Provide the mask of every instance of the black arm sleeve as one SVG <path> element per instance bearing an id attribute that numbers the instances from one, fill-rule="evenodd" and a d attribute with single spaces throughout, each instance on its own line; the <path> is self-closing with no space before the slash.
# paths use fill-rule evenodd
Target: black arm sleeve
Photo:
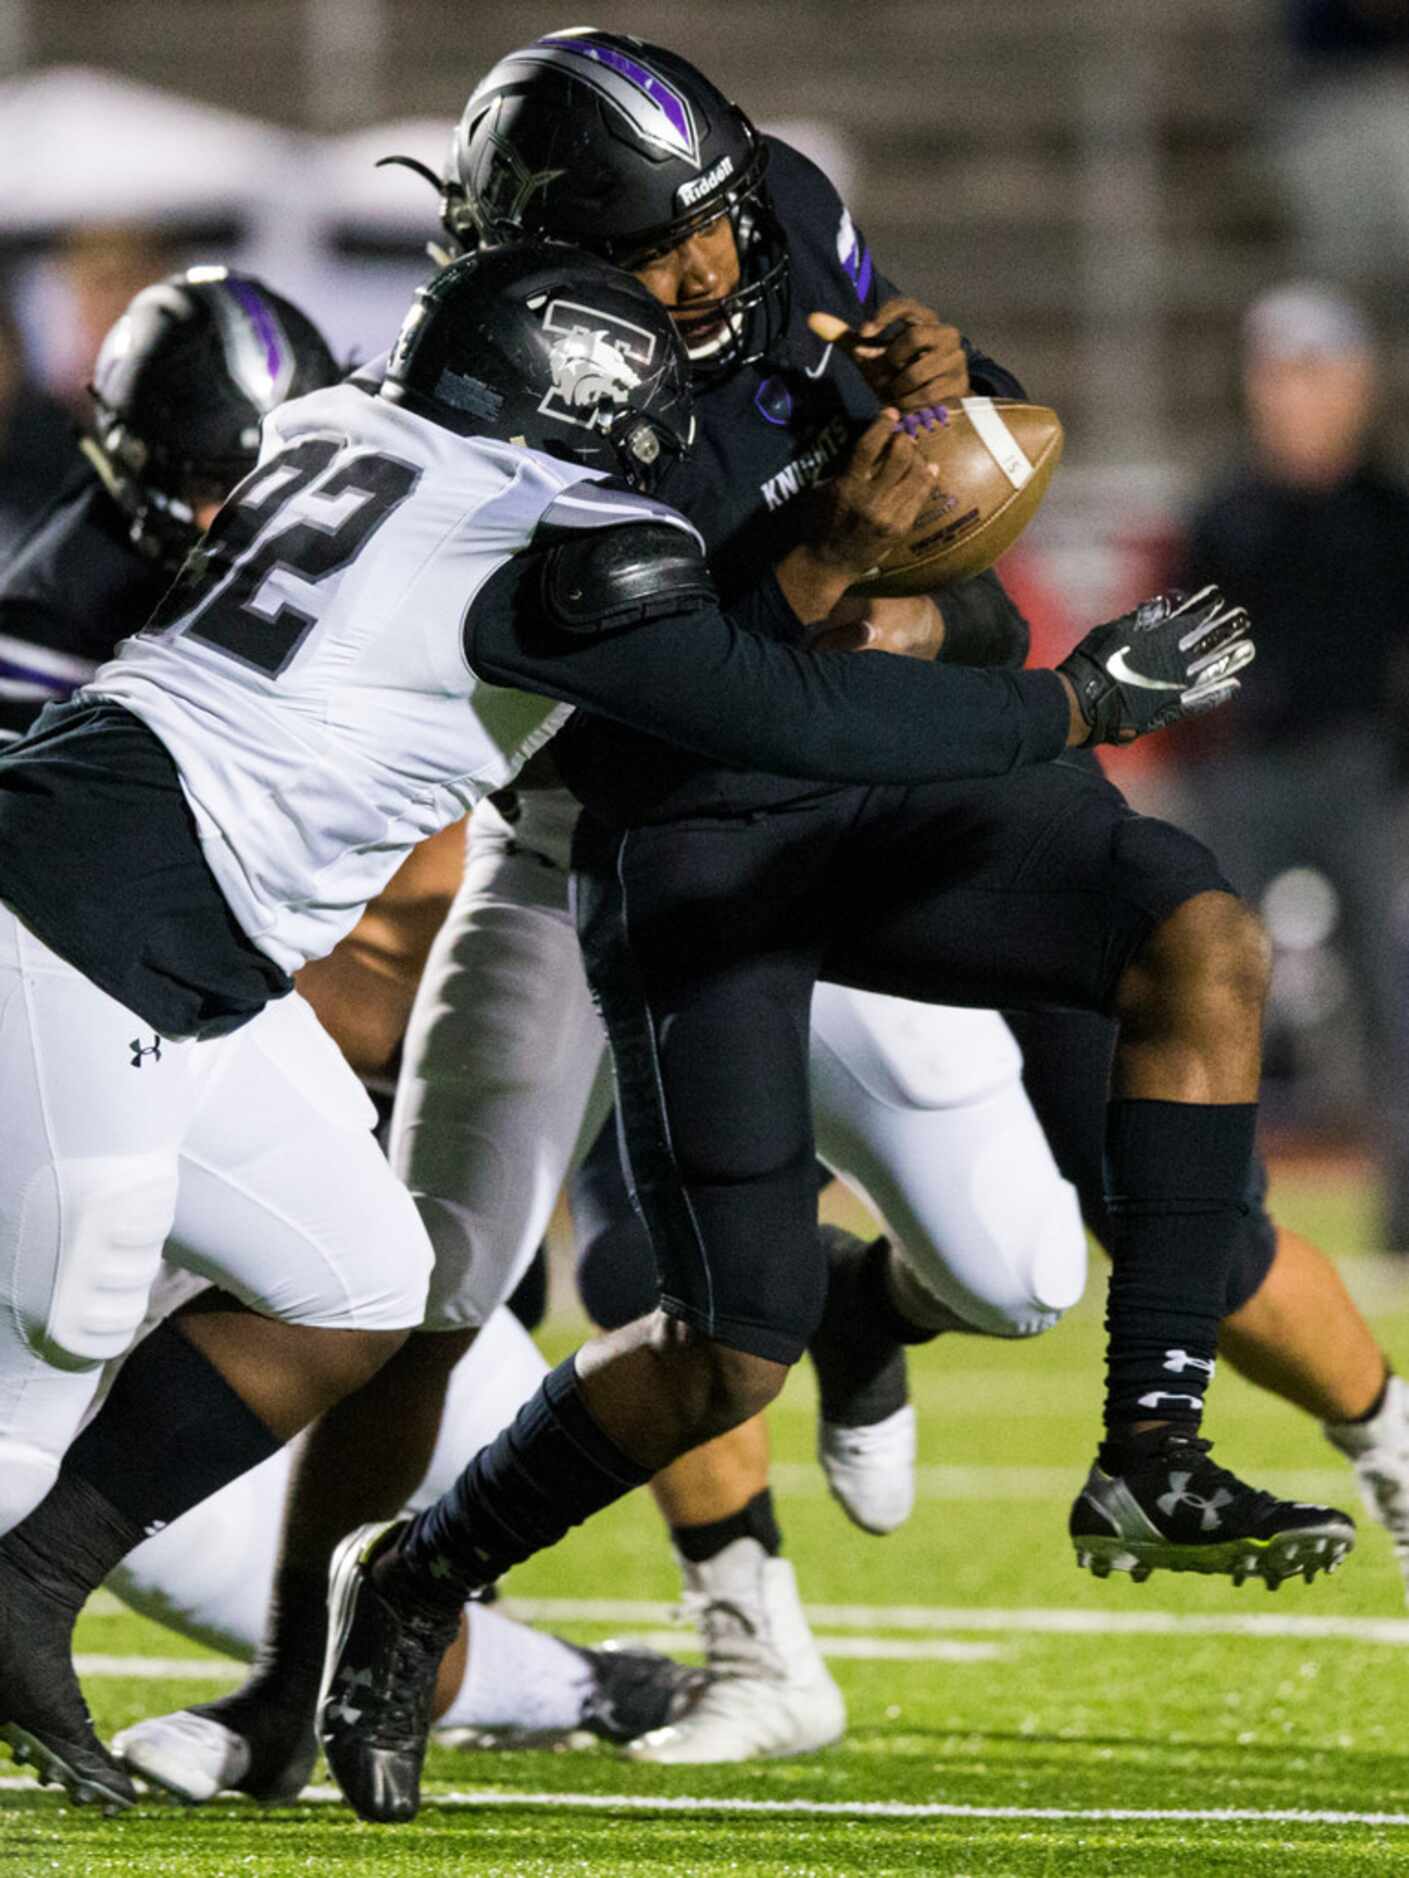
<path id="1" fill-rule="evenodd" d="M 1020 668 L 1025 662 L 1030 648 L 1029 624 L 995 573 L 991 570 L 933 594 L 944 620 L 944 634 L 939 657 L 947 665 Z"/>
<path id="2" fill-rule="evenodd" d="M 559 699 L 731 766 L 826 782 L 912 783 L 1002 773 L 1056 756 L 1065 746 L 1070 717 L 1065 692 L 1054 672 L 978 672 L 889 658 L 806 653 L 741 630 L 733 619 L 708 606 L 597 635 L 562 632 L 543 620 L 536 555 L 511 559 L 489 581 L 468 610 L 464 631 L 466 657 L 484 681 Z"/>

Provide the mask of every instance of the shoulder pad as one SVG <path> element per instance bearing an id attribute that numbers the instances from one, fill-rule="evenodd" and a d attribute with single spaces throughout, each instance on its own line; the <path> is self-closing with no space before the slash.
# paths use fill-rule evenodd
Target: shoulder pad
<path id="1" fill-rule="evenodd" d="M 542 556 L 540 595 L 546 616 L 558 629 L 579 633 L 598 633 L 713 604 L 717 595 L 698 541 L 688 531 L 666 522 L 644 521 L 584 532 L 561 542 Z"/>

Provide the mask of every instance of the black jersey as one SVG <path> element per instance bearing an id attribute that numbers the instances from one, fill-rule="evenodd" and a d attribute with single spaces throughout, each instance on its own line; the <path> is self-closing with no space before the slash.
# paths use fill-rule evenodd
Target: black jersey
<path id="1" fill-rule="evenodd" d="M 63 699 L 85 681 L 123 638 L 140 628 L 170 583 L 170 576 L 142 553 L 130 539 L 127 520 L 91 470 L 79 460 L 69 480 L 0 570 L 0 742 L 25 732 L 46 702 Z"/>
<path id="2" fill-rule="evenodd" d="M 858 433 L 881 407 L 850 358 L 816 337 L 806 324 L 809 313 L 824 310 L 856 326 L 899 290 L 876 269 L 868 245 L 830 182 L 815 165 L 782 141 L 770 138 L 769 188 L 790 249 L 791 296 L 788 326 L 767 357 L 743 366 L 697 393 L 698 436 L 690 456 L 672 470 L 659 493 L 692 521 L 704 537 L 721 600 L 739 622 L 767 634 L 778 617 L 791 617 L 770 570 L 808 535 L 809 491 L 837 470 Z M 653 821 L 679 814 L 746 810 L 812 793 L 818 785 L 722 768 L 645 737 L 583 715 L 576 718 L 555 745 L 560 770 L 572 789 L 594 812 L 611 821 Z M 976 394 L 1021 399 L 1022 387 L 1012 375 L 965 341 Z"/>

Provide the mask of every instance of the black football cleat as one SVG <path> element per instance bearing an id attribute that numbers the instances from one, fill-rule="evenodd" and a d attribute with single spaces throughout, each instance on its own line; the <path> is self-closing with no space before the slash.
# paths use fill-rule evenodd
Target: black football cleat
<path id="1" fill-rule="evenodd" d="M 1104 1448 L 1072 1510 L 1068 1527 L 1079 1564 L 1100 1578 L 1122 1570 L 1141 1583 L 1156 1569 L 1231 1576 L 1236 1587 L 1257 1576 L 1273 1591 L 1286 1579 L 1300 1575 L 1310 1582 L 1319 1571 L 1334 1571 L 1355 1544 L 1355 1522 L 1344 1512 L 1321 1505 L 1289 1502 L 1250 1487 L 1209 1459 L 1210 1442 L 1172 1429 L 1159 1441 L 1128 1449 L 1120 1462 Z"/>
<path id="2" fill-rule="evenodd" d="M 622 1745 L 654 1730 L 671 1725 L 691 1710 L 714 1678 L 705 1667 L 685 1665 L 664 1654 L 646 1648 L 610 1643 L 592 1648 L 570 1645 L 591 1667 L 594 1682 L 583 1708 L 580 1727 L 615 1745 Z"/>
<path id="3" fill-rule="evenodd" d="M 129 1778 L 98 1739 L 74 1669 L 71 1648 L 74 1613 L 70 1607 L 48 1596 L 0 1550 L 0 1735 L 16 1763 L 33 1765 L 41 1784 L 59 1783 L 75 1805 L 95 1805 L 107 1816 L 135 1805 L 138 1796 Z"/>
<path id="4" fill-rule="evenodd" d="M 400 1520 L 362 1526 L 341 1543 L 330 1566 L 329 1636 L 317 1725 L 329 1768 L 349 1805 L 363 1820 L 396 1824 L 414 1819 L 420 1804 L 420 1778 L 431 1726 L 433 1701 L 440 1662 L 460 1631 L 461 1615 L 386 1595 L 373 1581 L 371 1566 L 393 1549 L 407 1522 Z"/>

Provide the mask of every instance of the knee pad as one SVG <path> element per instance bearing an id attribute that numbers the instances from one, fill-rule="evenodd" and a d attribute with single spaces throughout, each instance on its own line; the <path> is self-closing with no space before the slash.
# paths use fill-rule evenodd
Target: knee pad
<path id="1" fill-rule="evenodd" d="M 727 987 L 672 1015 L 660 1028 L 659 1062 L 677 1166 L 687 1180 L 737 1182 L 764 1177 L 812 1158 L 806 1036 L 791 1005 L 757 990 Z"/>
<path id="2" fill-rule="evenodd" d="M 143 1322 L 176 1208 L 177 1174 L 174 1157 L 161 1154 L 64 1158 L 43 1169 L 33 1180 L 22 1211 L 16 1297 L 27 1340 L 44 1361 L 59 1369 L 88 1370 L 124 1353 Z"/>
<path id="3" fill-rule="evenodd" d="M 995 1337 L 1024 1338 L 1050 1331 L 1081 1298 L 1086 1282 L 1087 1246 L 1077 1195 L 1069 1183 L 1055 1178 L 1042 1184 L 1039 1196 L 1016 1194 L 1004 1180 L 1001 1143 L 994 1143 L 996 1160 L 986 1155 L 968 1169 L 970 1223 L 963 1256 L 940 1259 L 931 1248 L 923 1252 L 901 1243 L 898 1255 L 920 1285 L 947 1306 L 971 1331 Z"/>
<path id="4" fill-rule="evenodd" d="M 47 1495 L 55 1483 L 61 1458 L 28 1443 L 0 1437 L 0 1535 L 4 1534 L 26 1517 Z"/>

